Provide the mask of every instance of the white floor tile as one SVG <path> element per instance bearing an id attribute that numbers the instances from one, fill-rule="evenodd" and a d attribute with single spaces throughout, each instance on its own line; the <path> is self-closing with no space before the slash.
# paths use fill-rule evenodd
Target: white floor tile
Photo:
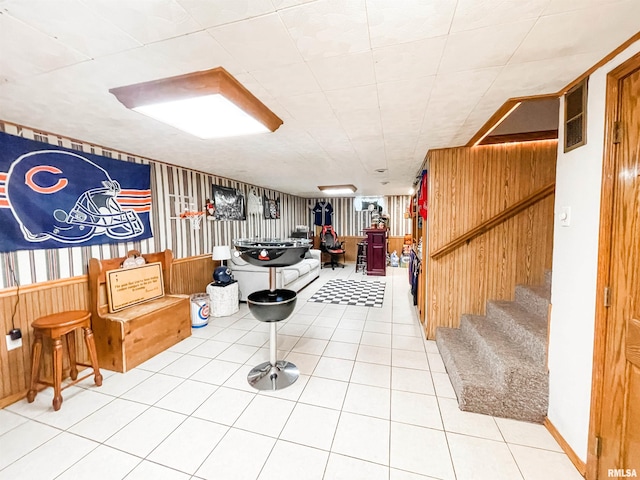
<path id="1" fill-rule="evenodd" d="M 61 433 L 61 431 L 50 426 L 30 420 L 14 428 L 0 436 L 0 467 L 1 470 L 10 465 L 20 458 Z"/>
<path id="2" fill-rule="evenodd" d="M 521 480 L 522 477 L 508 447 L 505 443 L 471 436 L 447 433 L 447 437 L 455 471 L 458 478 L 474 478 L 480 480 Z"/>
<path id="3" fill-rule="evenodd" d="M 122 395 L 121 398 L 151 405 L 157 402 L 184 381 L 183 379 L 178 377 L 157 373 Z"/>
<path id="4" fill-rule="evenodd" d="M 294 383 L 288 387 L 283 389 L 273 391 L 269 390 L 258 391 L 258 394 L 292 401 L 298 401 L 298 400 L 305 388 L 308 381 L 311 377 L 304 375 L 300 375 Z M 254 391 L 256 391 L 253 387 L 249 387 Z"/>
<path id="5" fill-rule="evenodd" d="M 364 329 L 364 333 L 370 332 L 375 333 L 391 335 L 392 333 L 392 324 L 384 322 L 376 321 L 367 319 Z M 391 346 L 389 345 L 383 345 L 386 346 Z"/>
<path id="6" fill-rule="evenodd" d="M 171 350 L 167 350 L 152 357 L 148 360 L 142 363 L 135 368 L 145 370 L 152 372 L 157 372 L 163 369 L 168 365 L 182 357 L 183 353 Z"/>
<path id="7" fill-rule="evenodd" d="M 140 458 L 103 445 L 100 445 L 80 460 L 59 476 L 55 480 L 76 480 L 80 479 L 103 480 L 118 480 L 123 479 L 141 462 Z M 99 465 L 104 467 L 100 468 L 95 467 Z"/>
<path id="8" fill-rule="evenodd" d="M 237 429 L 231 428 L 196 472 L 197 477 L 209 480 L 253 480 L 257 478 L 277 439 Z"/>
<path id="9" fill-rule="evenodd" d="M 508 445 L 525 480 L 583 480 L 583 478 L 565 454 L 525 446 L 515 445 Z"/>
<path id="10" fill-rule="evenodd" d="M 416 369 L 429 370 L 429 364 L 427 360 L 427 354 L 423 351 L 413 351 L 393 348 L 392 352 L 391 365 L 395 367 L 410 368 Z"/>
<path id="11" fill-rule="evenodd" d="M 325 313 L 315 318 L 313 325 L 317 327 L 336 329 L 335 328 L 339 325 L 341 313 L 334 316 L 329 316 Z"/>
<path id="12" fill-rule="evenodd" d="M 284 358 L 288 361 L 292 363 L 298 367 L 300 374 L 309 375 L 313 374 L 315 368 L 319 361 L 321 357 L 316 355 L 312 355 L 296 352 L 291 352 Z"/>
<path id="13" fill-rule="evenodd" d="M 190 480 L 190 475 L 149 461 L 142 461 L 126 478 L 126 480 Z"/>
<path id="14" fill-rule="evenodd" d="M 193 474 L 208 456 L 222 438 L 229 428 L 219 424 L 196 418 L 188 418 L 180 425 L 153 450 L 147 459 L 180 471 Z"/>
<path id="15" fill-rule="evenodd" d="M 261 347 L 266 344 L 269 340 L 269 334 L 265 332 L 250 331 L 241 338 L 236 342 L 237 344 L 248 345 L 257 347 Z"/>
<path id="16" fill-rule="evenodd" d="M 240 416 L 233 426 L 237 428 L 260 434 L 276 437 L 280 434 L 296 403 L 290 401 L 264 396 L 256 396 Z"/>
<path id="17" fill-rule="evenodd" d="M 393 337 L 392 348 L 395 349 L 408 350 L 412 351 L 421 352 L 425 352 L 424 341 L 419 337 L 396 335 Z"/>
<path id="18" fill-rule="evenodd" d="M 339 421 L 332 448 L 332 452 L 376 463 L 380 463 L 384 465 L 388 465 L 389 459 L 389 421 L 383 420 L 376 418 L 343 412 Z"/>
<path id="19" fill-rule="evenodd" d="M 451 432 L 480 437 L 493 440 L 503 441 L 503 437 L 499 430 L 494 418 L 490 416 L 460 410 L 456 400 L 444 398 L 438 398 L 445 430 Z"/>
<path id="20" fill-rule="evenodd" d="M 305 337 L 323 340 L 329 340 L 332 336 L 335 330 L 335 328 L 319 326 L 311 325 L 306 331 L 304 335 Z"/>
<path id="21" fill-rule="evenodd" d="M 391 467 L 390 472 L 389 480 L 439 480 L 435 478 L 437 477 L 425 476 L 421 475 L 410 472 L 405 471 L 392 468 Z"/>
<path id="22" fill-rule="evenodd" d="M 349 385 L 343 407 L 343 411 L 390 420 L 391 406 L 390 390 L 387 388 L 383 388 L 353 383 Z"/>
<path id="23" fill-rule="evenodd" d="M 191 376 L 210 361 L 209 359 L 203 357 L 186 354 L 162 369 L 159 373 L 182 378 L 188 378 Z"/>
<path id="24" fill-rule="evenodd" d="M 365 345 L 377 347 L 387 348 L 391 348 L 392 340 L 392 336 L 389 334 L 364 331 L 361 340 L 361 345 Z"/>
<path id="25" fill-rule="evenodd" d="M 337 328 L 340 330 L 353 330 L 362 332 L 364 328 L 365 323 L 365 319 L 358 319 L 346 318 L 343 316 L 339 323 Z"/>
<path id="26" fill-rule="evenodd" d="M 382 387 L 386 388 L 390 388 L 391 382 L 391 367 L 387 365 L 368 363 L 356 361 L 352 372 L 351 381 L 352 383 L 356 383 Z"/>
<path id="27" fill-rule="evenodd" d="M 441 356 L 437 353 L 429 353 L 428 355 L 429 369 L 434 372 L 446 373 L 446 369 L 442 360 Z"/>
<path id="28" fill-rule="evenodd" d="M 358 348 L 358 344 L 339 342 L 331 340 L 328 344 L 325 350 L 323 355 L 324 357 L 339 358 L 347 360 L 355 360 L 357 354 Z"/>
<path id="29" fill-rule="evenodd" d="M 254 394 L 259 392 L 248 383 L 248 375 L 252 368 L 268 360 L 268 350 L 264 360 L 259 361 L 253 357 L 245 364 L 233 373 L 222 385 L 226 387 L 244 391 Z"/>
<path id="30" fill-rule="evenodd" d="M 391 385 L 392 389 L 397 390 L 431 395 L 435 395 L 435 391 L 430 372 L 422 370 L 410 369 L 398 367 L 392 367 L 391 372 Z"/>
<path id="31" fill-rule="evenodd" d="M 333 440 L 340 412 L 336 410 L 299 403 L 298 403 L 293 410 L 280 436 L 281 439 L 300 444 L 325 450 L 329 450 Z"/>
<path id="32" fill-rule="evenodd" d="M 328 340 L 323 340 L 304 336 L 299 339 L 297 343 L 293 346 L 292 351 L 293 352 L 303 353 L 321 356 L 328 343 Z"/>
<path id="33" fill-rule="evenodd" d="M 445 434 L 441 431 L 417 426 L 391 422 L 391 440 L 390 467 L 447 480 L 451 480 L 455 478 Z"/>
<path id="34" fill-rule="evenodd" d="M 391 365 L 391 348 L 378 347 L 360 344 L 360 346 L 356 358 L 357 362 L 363 362 L 379 364 L 384 365 Z"/>
<path id="35" fill-rule="evenodd" d="M 114 398 L 111 402 L 71 427 L 68 431 L 93 440 L 97 442 L 103 442 L 136 418 L 144 411 L 149 408 L 147 405 L 118 398 Z"/>
<path id="36" fill-rule="evenodd" d="M 349 381 L 355 361 L 322 356 L 319 361 L 313 373 L 313 376 L 326 378 L 343 381 Z"/>
<path id="37" fill-rule="evenodd" d="M 260 480 L 278 480 L 289 479 L 322 480 L 328 457 L 328 452 L 280 440 L 278 440 L 264 466 L 258 478 Z"/>
<path id="38" fill-rule="evenodd" d="M 218 387 L 211 384 L 189 380 L 183 382 L 156 403 L 155 406 L 161 408 L 173 411 L 187 415 L 191 415 L 202 403 L 214 393 Z"/>
<path id="39" fill-rule="evenodd" d="M 347 389 L 349 383 L 316 377 L 311 377 L 307 383 L 303 392 L 299 399 L 299 402 L 340 410 L 343 404 Z"/>
<path id="40" fill-rule="evenodd" d="M 230 328 L 226 328 L 226 329 L 222 331 L 213 337 L 212 338 L 213 340 L 232 343 L 235 342 L 244 336 L 247 332 L 246 330 L 242 330 Z"/>
<path id="41" fill-rule="evenodd" d="M 446 398 L 457 399 L 456 395 L 450 380 L 446 373 L 435 372 L 431 372 L 431 376 L 436 394 L 440 398 Z"/>
<path id="42" fill-rule="evenodd" d="M 45 480 L 55 478 L 66 470 L 92 450 L 98 447 L 97 443 L 66 432 L 61 433 L 13 463 L 5 469 L 0 472 L 0 480 Z"/>
<path id="43" fill-rule="evenodd" d="M 37 421 L 62 429 L 66 429 L 77 423 L 101 408 L 113 400 L 113 397 L 94 392 L 95 391 L 85 390 L 69 398 L 64 398 L 66 390 L 62 392 L 63 400 L 60 410 L 56 411 L 52 408 L 40 415 L 36 417 Z"/>
<path id="44" fill-rule="evenodd" d="M 200 381 L 212 384 L 219 385 L 224 384 L 227 379 L 240 368 L 242 367 L 242 364 L 213 359 L 191 377 L 191 380 Z"/>
<path id="45" fill-rule="evenodd" d="M 190 355 L 205 357 L 210 359 L 216 357 L 233 344 L 231 343 L 214 340 L 206 340 L 201 344 L 190 351 Z"/>
<path id="46" fill-rule="evenodd" d="M 258 351 L 258 347 L 238 344 L 233 344 L 223 352 L 218 355 L 215 359 L 226 361 L 238 363 L 245 363 Z"/>
<path id="47" fill-rule="evenodd" d="M 168 351 L 179 353 L 186 353 L 205 342 L 205 339 L 200 338 L 192 336 L 190 336 L 169 348 Z"/>
<path id="48" fill-rule="evenodd" d="M 186 417 L 183 415 L 153 407 L 151 407 L 107 440 L 105 444 L 140 457 L 145 457 L 171 433 Z"/>
<path id="49" fill-rule="evenodd" d="M 115 396 L 120 396 L 132 388 L 136 386 L 153 375 L 153 372 L 136 368 L 125 373 L 117 373 L 103 380 L 103 384 L 100 388 L 100 393 Z"/>
<path id="50" fill-rule="evenodd" d="M 330 340 L 334 341 L 359 344 L 362 335 L 362 331 L 358 330 L 348 330 L 337 328 Z"/>
<path id="51" fill-rule="evenodd" d="M 3 434 L 19 425 L 28 421 L 28 418 L 14 413 L 6 409 L 2 409 L 4 410 L 0 410 L 0 436 Z"/>
<path id="52" fill-rule="evenodd" d="M 389 476 L 389 467 L 369 462 L 362 460 L 341 455 L 335 453 L 331 453 L 327 465 L 324 480 L 388 480 Z"/>
<path id="53" fill-rule="evenodd" d="M 192 328 L 192 337 L 198 338 L 207 339 L 211 338 L 222 331 L 226 327 L 218 326 L 216 320 L 219 320 L 210 318 L 208 326 L 197 328 Z"/>
<path id="54" fill-rule="evenodd" d="M 413 324 L 393 324 L 392 331 L 394 335 L 415 337 L 422 338 L 422 330 L 420 326 Z"/>
<path id="55" fill-rule="evenodd" d="M 502 434 L 504 439 L 507 443 L 527 446 L 561 452 L 563 451 L 556 441 L 551 435 L 544 425 L 537 424 L 502 418 L 494 418 Z"/>
<path id="56" fill-rule="evenodd" d="M 391 421 L 398 422 L 442 430 L 443 428 L 438 402 L 435 396 L 420 394 L 416 393 L 393 390 L 391 396 Z"/>
<path id="57" fill-rule="evenodd" d="M 194 417 L 200 418 L 226 425 L 233 425 L 245 409 L 257 394 L 224 387 L 224 386 L 217 389 L 193 414 Z"/>

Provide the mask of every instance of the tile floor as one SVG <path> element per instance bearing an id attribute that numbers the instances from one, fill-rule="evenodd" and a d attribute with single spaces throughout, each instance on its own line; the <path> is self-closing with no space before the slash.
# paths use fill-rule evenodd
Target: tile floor
<path id="1" fill-rule="evenodd" d="M 422 480 L 431 479 L 578 480 L 582 478 L 543 426 L 458 411 L 453 391 L 434 342 L 424 340 L 410 296 L 406 269 L 389 269 L 386 277 L 367 278 L 350 267 L 336 270 L 322 270 L 321 277 L 299 293 L 295 314 L 279 324 L 279 356 L 297 364 L 302 374 L 293 386 L 277 392 L 255 392 L 245 379 L 250 368 L 268 359 L 268 325 L 255 321 L 245 305 L 232 317 L 214 318 L 207 327 L 194 330 L 191 337 L 124 375 L 105 371 L 103 387 L 95 387 L 89 379 L 64 391 L 62 410 L 55 412 L 51 409 L 52 389 L 40 393 L 32 405 L 23 400 L 0 411 L 0 480 L 90 479 L 165 480 L 200 479 L 277 480 Z M 315 304 L 307 301 L 329 278 L 350 278 L 387 282 L 383 308 L 352 307 Z"/>

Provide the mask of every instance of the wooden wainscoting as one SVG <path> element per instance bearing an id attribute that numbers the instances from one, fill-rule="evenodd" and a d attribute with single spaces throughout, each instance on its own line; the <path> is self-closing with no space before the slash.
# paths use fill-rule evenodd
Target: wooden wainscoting
<path id="1" fill-rule="evenodd" d="M 39 317 L 67 310 L 89 310 L 89 298 L 88 279 L 86 275 L 67 279 L 47 282 L 21 287 L 19 291 L 19 301 L 16 308 L 17 288 L 0 290 L 0 309 L 4 334 L 12 329 L 12 316 L 15 307 L 14 325 L 21 329 L 23 346 L 8 352 L 5 340 L 0 343 L 0 408 L 18 400 L 25 395 L 29 385 L 31 362 L 31 350 L 33 339 L 32 322 Z M 45 340 L 43 348 L 43 359 L 41 363 L 42 378 L 51 379 L 51 344 Z M 88 360 L 81 332 L 76 332 L 76 343 L 79 353 L 79 361 L 87 362 Z M 65 363 L 67 358 L 66 347 L 63 342 Z"/>
<path id="2" fill-rule="evenodd" d="M 15 327 L 22 329 L 23 347 L 8 352 L 4 338 L 0 343 L 0 408 L 15 402 L 25 396 L 29 385 L 31 362 L 31 350 L 33 339 L 31 324 L 38 317 L 67 310 L 81 309 L 90 311 L 90 296 L 88 282 L 88 277 L 84 275 L 67 279 L 45 282 L 21 287 L 19 291 L 19 301 L 14 319 Z M 174 260 L 172 274 L 174 292 L 188 294 L 205 292 L 207 286 L 212 280 L 213 269 L 220 263 L 212 260 L 210 254 Z M 5 333 L 12 329 L 12 316 L 18 293 L 16 288 L 0 290 L 0 323 Z M 52 368 L 51 363 L 51 346 L 45 340 L 43 349 L 44 353 L 41 365 L 42 376 L 50 380 Z M 81 332 L 77 332 L 76 343 L 79 353 L 78 361 L 88 362 L 88 358 Z M 63 344 L 65 365 L 67 361 L 66 345 Z"/>
<path id="3" fill-rule="evenodd" d="M 555 181 L 557 141 L 542 141 L 516 144 L 436 150 L 429 152 L 430 172 L 427 272 L 427 337 L 433 340 L 437 326 L 458 327 L 461 313 L 484 314 L 487 299 L 513 299 L 515 284 L 543 284 L 545 270 L 551 269 L 552 257 L 554 195 L 550 195 L 515 216 L 442 257 L 432 258 L 432 254 L 447 244 L 538 190 Z"/>
<path id="4" fill-rule="evenodd" d="M 204 293 L 208 284 L 212 282 L 212 276 L 216 267 L 220 265 L 220 262 L 212 260 L 211 254 L 207 254 L 174 260 L 172 267 L 172 293 L 187 294 Z"/>

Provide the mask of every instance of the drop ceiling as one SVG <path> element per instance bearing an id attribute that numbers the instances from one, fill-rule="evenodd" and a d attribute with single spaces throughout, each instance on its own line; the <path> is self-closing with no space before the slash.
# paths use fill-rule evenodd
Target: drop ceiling
<path id="1" fill-rule="evenodd" d="M 0 0 L 0 119 L 138 155 L 310 198 L 318 195 L 317 185 L 354 184 L 363 195 L 407 194 L 428 149 L 464 145 L 508 98 L 557 92 L 640 30 L 640 1 L 634 0 L 124 0 Z M 108 90 L 120 86 L 223 66 L 285 122 L 275 133 L 204 141 L 124 108 Z"/>

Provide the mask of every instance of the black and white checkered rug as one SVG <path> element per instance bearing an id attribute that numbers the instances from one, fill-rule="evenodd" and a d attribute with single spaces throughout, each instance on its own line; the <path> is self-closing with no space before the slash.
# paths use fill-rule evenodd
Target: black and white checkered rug
<path id="1" fill-rule="evenodd" d="M 331 279 L 323 287 L 307 301 L 317 303 L 361 306 L 376 307 L 382 307 L 384 298 L 385 286 L 385 282 L 375 281 L 363 281 L 351 280 Z"/>

